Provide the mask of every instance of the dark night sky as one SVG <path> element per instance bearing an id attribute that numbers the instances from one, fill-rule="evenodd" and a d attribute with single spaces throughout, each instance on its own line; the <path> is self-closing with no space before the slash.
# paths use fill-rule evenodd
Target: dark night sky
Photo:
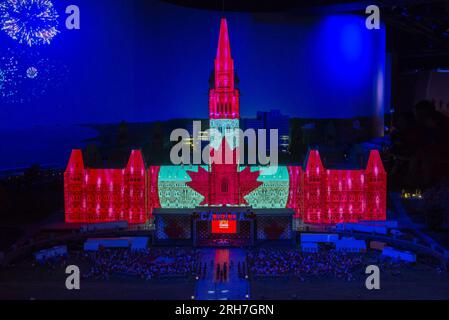
<path id="1" fill-rule="evenodd" d="M 133 2 L 126 0 L 62 0 L 54 3 L 61 16 L 60 33 L 49 46 L 27 49 L 19 46 L 5 34 L 0 33 L 0 50 L 11 48 L 29 53 L 36 51 L 56 64 L 67 66 L 66 81 L 56 88 L 51 85 L 48 92 L 25 103 L 6 103 L 2 101 L 0 105 L 0 128 L 14 128 L 44 125 L 129 121 L 147 121 L 177 117 L 207 117 L 208 81 L 217 44 L 220 12 L 183 8 L 157 1 Z M 382 112 L 382 76 L 385 66 L 385 31 L 369 31 L 365 29 L 364 19 L 356 16 L 333 16 L 309 18 L 295 24 L 277 24 L 257 22 L 249 13 L 232 13 L 227 14 L 232 50 L 237 72 L 241 80 L 241 108 L 243 116 L 254 116 L 257 110 L 276 108 L 292 116 L 325 118 L 369 115 Z M 69 4 L 79 4 L 81 11 L 81 31 L 64 30 L 64 8 Z M 59 82 L 60 74 L 50 74 L 50 80 Z"/>

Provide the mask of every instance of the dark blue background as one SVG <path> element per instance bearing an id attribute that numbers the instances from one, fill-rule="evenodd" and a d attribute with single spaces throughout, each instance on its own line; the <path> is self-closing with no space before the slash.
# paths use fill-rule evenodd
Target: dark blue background
<path id="1" fill-rule="evenodd" d="M 123 120 L 132 121 L 147 121 L 180 117 L 207 117 L 208 81 L 217 45 L 220 12 L 185 8 L 154 1 L 104 0 L 54 1 L 60 15 L 60 33 L 49 46 L 27 49 L 40 51 L 41 55 L 68 65 L 67 82 L 59 89 L 50 90 L 46 95 L 29 103 L 0 105 L 1 126 L 5 128 L 30 127 L 37 125 L 112 122 Z M 228 13 L 227 17 L 235 66 L 241 81 L 241 116 L 254 116 L 257 110 L 276 108 L 294 117 L 340 118 L 381 114 L 384 107 L 383 93 L 388 94 L 382 79 L 385 71 L 385 31 L 367 31 L 363 17 L 349 15 L 308 17 L 299 22 L 281 24 L 260 22 L 248 13 Z M 65 30 L 65 7 L 70 4 L 78 4 L 81 10 L 81 31 Z M 1 48 L 19 46 L 16 42 L 0 32 Z"/>

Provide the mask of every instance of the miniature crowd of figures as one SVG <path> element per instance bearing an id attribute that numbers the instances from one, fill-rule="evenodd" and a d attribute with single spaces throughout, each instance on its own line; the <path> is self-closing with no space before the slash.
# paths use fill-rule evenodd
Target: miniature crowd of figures
<path id="1" fill-rule="evenodd" d="M 198 254 L 194 251 L 177 248 L 173 249 L 148 249 L 141 251 L 133 251 L 126 249 L 103 250 L 92 252 L 82 252 L 78 253 L 77 258 L 89 265 L 88 271 L 83 274 L 83 277 L 94 279 L 108 279 L 113 275 L 117 275 L 136 276 L 148 280 L 155 278 L 179 276 L 187 276 L 193 273 L 195 269 Z"/>
<path id="2" fill-rule="evenodd" d="M 366 253 L 345 253 L 332 250 L 325 250 L 315 253 L 304 253 L 296 249 L 278 249 L 270 248 L 249 250 L 245 261 L 240 261 L 236 263 L 232 259 L 226 262 L 203 261 L 201 251 L 178 248 L 151 248 L 141 251 L 134 251 L 127 249 L 104 249 L 92 252 L 78 251 L 73 252 L 67 257 L 59 257 L 40 263 L 51 273 L 75 261 L 82 267 L 82 274 L 83 278 L 98 280 L 108 280 L 113 276 L 132 276 L 147 280 L 164 277 L 185 277 L 196 276 L 196 280 L 208 278 L 208 267 L 212 275 L 212 279 L 217 282 L 226 282 L 230 280 L 230 273 L 235 270 L 240 279 L 248 279 L 250 274 L 254 277 L 268 277 L 293 276 L 302 281 L 306 279 L 331 277 L 347 281 L 354 281 L 358 273 L 364 274 L 363 266 L 367 264 L 376 264 L 393 276 L 400 276 L 404 268 L 408 267 L 407 263 L 385 259 L 380 256 Z M 446 267 L 432 260 L 428 261 L 421 259 L 423 263 L 434 268 L 438 275 L 447 272 Z"/>
<path id="3" fill-rule="evenodd" d="M 294 276 L 303 281 L 315 277 L 325 278 L 326 277 L 331 277 L 350 282 L 355 280 L 357 275 L 365 275 L 364 266 L 371 264 L 377 265 L 386 272 L 395 277 L 400 277 L 404 268 L 409 267 L 410 263 L 397 260 L 393 260 L 385 258 L 378 254 L 374 255 L 367 253 L 349 253 L 339 252 L 335 250 L 325 250 L 315 253 L 304 253 L 298 250 L 292 249 L 260 249 L 247 252 L 247 260 L 251 274 L 256 277 L 261 277 Z M 445 269 L 441 264 L 435 261 L 432 262 L 428 261 L 427 265 L 432 266 L 438 274 L 444 273 Z"/>
<path id="4" fill-rule="evenodd" d="M 337 252 L 334 250 L 329 250 L 316 253 L 303 253 L 300 251 L 291 249 L 285 250 L 269 249 L 253 250 L 247 254 L 247 258 L 252 275 L 260 277 L 267 276 L 297 276 L 301 281 L 305 281 L 305 277 L 317 276 L 322 277 L 329 276 L 338 278 L 347 281 L 354 281 L 354 276 L 353 271 L 362 266 L 363 258 L 363 254 L 349 254 Z"/>

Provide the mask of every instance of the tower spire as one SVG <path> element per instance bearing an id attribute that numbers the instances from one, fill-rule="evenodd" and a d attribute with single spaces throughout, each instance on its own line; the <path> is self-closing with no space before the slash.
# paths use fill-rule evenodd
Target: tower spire
<path id="1" fill-rule="evenodd" d="M 218 130 L 223 137 L 224 135 L 232 150 L 238 145 L 239 138 L 234 135 L 235 129 L 239 129 L 239 121 L 240 115 L 239 111 L 240 105 L 239 98 L 240 94 L 238 88 L 235 88 L 234 62 L 231 55 L 230 40 L 228 30 L 227 22 L 225 18 L 221 18 L 217 52 L 214 65 L 213 82 L 209 91 L 209 108 L 210 128 Z M 211 135 L 211 146 L 217 148 L 221 142 L 221 138 L 216 139 Z"/>
<path id="2" fill-rule="evenodd" d="M 220 29 L 218 46 L 217 51 L 217 57 L 216 55 L 217 60 L 225 61 L 231 59 L 231 53 L 229 37 L 228 31 L 227 22 L 225 18 L 221 18 Z"/>
<path id="3" fill-rule="evenodd" d="M 226 18 L 221 18 L 218 45 L 214 68 L 214 82 L 209 94 L 210 98 L 209 104 L 210 114 L 210 118 L 215 119 L 239 119 L 239 91 L 235 88 L 234 69 L 234 62 L 231 55 L 230 42 Z"/>

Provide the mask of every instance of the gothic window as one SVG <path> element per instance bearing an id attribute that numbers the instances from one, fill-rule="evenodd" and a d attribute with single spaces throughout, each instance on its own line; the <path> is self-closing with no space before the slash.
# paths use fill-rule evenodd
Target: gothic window
<path id="1" fill-rule="evenodd" d="M 229 189 L 228 182 L 225 178 L 223 181 L 222 179 L 221 188 L 221 192 L 223 193 L 227 193 Z"/>

